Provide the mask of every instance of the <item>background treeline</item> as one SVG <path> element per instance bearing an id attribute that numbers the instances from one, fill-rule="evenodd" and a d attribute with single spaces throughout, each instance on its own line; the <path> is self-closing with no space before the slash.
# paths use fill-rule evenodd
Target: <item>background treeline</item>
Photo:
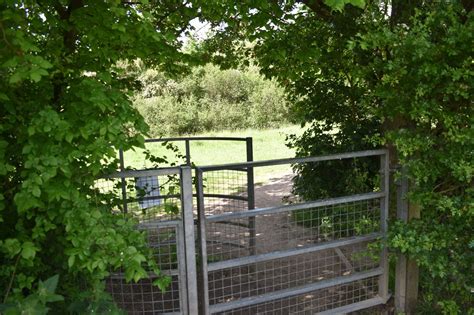
<path id="1" fill-rule="evenodd" d="M 143 116 L 150 127 L 150 136 L 176 135 L 230 129 L 274 127 L 291 121 L 284 90 L 273 80 L 264 79 L 259 73 L 257 68 L 252 66 L 239 70 L 222 70 L 213 65 L 209 64 L 192 69 L 192 73 L 176 78 L 169 78 L 163 73 L 153 69 L 144 70 L 140 75 L 141 90 L 134 98 L 134 104 Z"/>

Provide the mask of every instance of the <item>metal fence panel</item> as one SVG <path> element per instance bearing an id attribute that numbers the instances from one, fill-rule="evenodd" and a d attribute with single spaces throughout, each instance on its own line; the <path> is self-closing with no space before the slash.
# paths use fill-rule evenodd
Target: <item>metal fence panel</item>
<path id="1" fill-rule="evenodd" d="M 106 282 L 106 288 L 120 308 L 130 314 L 188 314 L 188 301 L 194 297 L 189 295 L 188 287 L 186 251 L 186 238 L 193 237 L 192 243 L 194 247 L 194 235 L 185 235 L 183 221 L 185 210 L 193 212 L 189 205 L 192 201 L 192 189 L 190 169 L 168 168 L 159 170 L 123 171 L 110 175 L 97 181 L 96 186 L 105 196 L 110 195 L 110 209 L 119 216 L 130 217 L 137 219 L 139 223 L 137 228 L 145 232 L 148 245 L 152 250 L 156 261 L 162 273 L 172 279 L 169 287 L 165 293 L 151 283 L 158 277 L 151 273 L 149 279 L 143 279 L 136 283 L 125 281 L 124 273 L 120 271 L 113 271 L 111 276 Z M 113 203 L 117 196 L 122 196 L 122 201 L 118 203 Z M 180 192 L 181 186 L 187 190 L 184 194 Z M 180 195 L 186 195 L 187 199 L 183 201 Z"/>
<path id="2" fill-rule="evenodd" d="M 388 205 L 388 156 L 386 150 L 373 150 L 315 157 L 253 162 L 251 138 L 235 140 L 246 141 L 247 162 L 194 168 L 195 178 L 190 163 L 190 139 L 184 139 L 186 146 L 186 166 L 136 171 L 124 170 L 97 181 L 97 188 L 119 201 L 110 205 L 113 212 L 136 218 L 140 223 L 137 228 L 144 230 L 160 269 L 171 278 L 171 285 L 165 293 L 152 285 L 153 275 L 137 283 L 126 283 L 121 272 L 114 272 L 107 282 L 107 288 L 117 303 L 129 314 L 282 314 L 343 313 L 358 310 L 385 303 L 388 298 L 388 268 L 387 251 L 371 247 L 385 237 L 387 229 Z M 267 207 L 255 208 L 258 197 L 255 192 L 254 169 L 286 164 L 290 165 L 367 157 L 375 157 L 380 159 L 380 182 L 378 190 L 326 199 L 306 201 L 296 199 Z"/>
<path id="3" fill-rule="evenodd" d="M 384 303 L 388 297 L 388 263 L 386 250 L 379 252 L 370 246 L 385 236 L 387 228 L 388 204 L 388 159 L 386 150 L 372 150 L 317 157 L 238 163 L 197 168 L 197 189 L 200 233 L 201 275 L 200 279 L 202 314 L 298 314 L 352 311 Z M 218 198 L 225 195 L 245 196 L 255 202 L 256 196 L 250 196 L 238 187 L 245 187 L 245 179 L 238 172 L 243 169 L 251 169 L 276 165 L 302 163 L 315 163 L 334 160 L 369 157 L 380 156 L 381 181 L 379 191 L 330 199 L 305 202 L 299 202 L 257 209 L 238 204 L 237 198 Z M 270 230 L 262 226 L 271 226 Z"/>

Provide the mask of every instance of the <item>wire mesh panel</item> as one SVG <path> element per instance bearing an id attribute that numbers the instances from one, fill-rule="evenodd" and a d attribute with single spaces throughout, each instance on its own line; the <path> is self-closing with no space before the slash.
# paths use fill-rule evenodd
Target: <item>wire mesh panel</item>
<path id="1" fill-rule="evenodd" d="M 380 228 L 380 198 L 358 201 L 320 207 L 312 207 L 300 210 L 288 211 L 267 211 L 260 214 L 243 217 L 223 217 L 221 221 L 214 218 L 206 223 L 207 249 L 208 259 L 215 261 L 242 257 L 254 254 L 249 249 L 250 234 L 248 230 L 248 224 L 249 218 L 255 218 L 256 240 L 256 254 L 263 254 L 279 250 L 284 250 L 301 248 L 328 241 L 378 232 Z"/>
<path id="2" fill-rule="evenodd" d="M 202 243 L 201 253 L 206 263 L 202 265 L 202 285 L 205 289 L 203 313 L 237 314 L 312 314 L 319 312 L 342 310 L 355 310 L 385 302 L 386 296 L 381 288 L 386 288 L 386 254 L 380 251 L 380 239 L 386 231 L 386 199 L 388 192 L 385 182 L 387 171 L 385 161 L 386 151 L 380 150 L 344 154 L 342 158 L 381 156 L 381 171 L 370 183 L 376 183 L 370 191 L 308 202 L 297 196 L 289 196 L 278 203 L 272 202 L 269 206 L 256 209 L 237 207 L 220 196 L 220 191 L 223 194 L 248 197 L 252 191 L 238 190 L 239 186 L 245 187 L 245 177 L 240 181 L 234 174 L 245 168 L 265 167 L 280 164 L 314 163 L 323 160 L 340 160 L 342 156 L 267 161 L 201 168 L 197 170 L 200 219 Z M 254 196 L 256 204 L 262 205 L 257 192 Z"/>
<path id="3" fill-rule="evenodd" d="M 311 291 L 298 295 L 285 298 L 278 298 L 271 301 L 254 305 L 216 313 L 230 315 L 277 314 L 281 315 L 290 314 L 303 314 L 307 315 L 314 314 L 330 310 L 334 310 L 345 305 L 353 304 L 373 298 L 377 296 L 378 284 L 378 277 L 369 278 L 341 285 L 338 285 L 325 289 Z"/>
<path id="4" fill-rule="evenodd" d="M 158 175 L 156 174 L 152 175 L 154 171 L 135 171 L 131 173 L 132 177 L 113 178 L 101 179 L 97 181 L 96 186 L 102 193 L 110 196 L 112 212 L 119 214 L 124 214 L 139 220 L 139 222 L 155 221 L 179 220 L 181 216 L 180 185 L 180 179 L 178 174 Z"/>
<path id="5" fill-rule="evenodd" d="M 149 314 L 172 313 L 181 313 L 181 308 L 184 298 L 180 284 L 181 276 L 179 269 L 181 263 L 179 249 L 178 225 L 175 226 L 151 229 L 145 231 L 149 245 L 153 250 L 154 256 L 161 271 L 170 279 L 170 284 L 166 290 L 162 291 L 152 283 L 156 277 L 151 275 L 149 279 L 143 279 L 136 283 L 125 281 L 123 273 L 115 273 L 107 281 L 107 288 L 114 299 L 118 306 L 129 314 Z"/>
<path id="6" fill-rule="evenodd" d="M 124 217 L 137 220 L 139 229 L 145 233 L 148 246 L 152 251 L 156 262 L 159 268 L 168 279 L 170 284 L 163 292 L 153 282 L 157 276 L 151 273 L 149 279 L 143 279 L 136 283 L 126 281 L 124 273 L 120 271 L 113 271 L 111 276 L 106 282 L 106 288 L 120 308 L 129 314 L 146 314 L 185 313 L 187 299 L 183 225 L 182 219 L 183 203 L 181 199 L 181 187 L 180 168 L 166 170 L 149 170 L 121 172 L 110 177 L 98 180 L 96 186 L 102 193 L 110 197 L 110 205 L 112 212 Z"/>
<path id="7" fill-rule="evenodd" d="M 241 170 L 222 170 L 213 172 L 205 173 L 203 179 L 203 184 L 206 197 L 205 210 L 207 215 L 248 210 L 248 181 L 246 169 Z"/>
<path id="8" fill-rule="evenodd" d="M 378 267 L 377 258 L 367 258 L 367 244 L 358 244 L 356 248 L 349 246 L 305 254 L 296 255 L 233 267 L 210 271 L 208 276 L 209 286 L 209 300 L 212 305 L 275 292 L 302 286 L 320 281 L 370 270 Z M 208 266 L 212 269 L 212 263 Z"/>

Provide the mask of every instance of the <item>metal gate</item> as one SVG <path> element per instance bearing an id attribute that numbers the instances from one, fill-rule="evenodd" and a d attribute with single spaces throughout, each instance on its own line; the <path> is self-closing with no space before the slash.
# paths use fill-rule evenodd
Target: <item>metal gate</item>
<path id="1" fill-rule="evenodd" d="M 131 171 L 123 171 L 108 177 L 102 185 L 103 191 L 122 192 L 124 205 L 116 207 L 140 218 L 139 228 L 147 231 L 147 237 L 162 271 L 172 279 L 169 289 L 164 293 L 153 287 L 150 280 L 143 280 L 138 283 L 126 283 L 123 273 L 115 272 L 107 282 L 107 288 L 121 308 L 131 314 L 287 314 L 346 313 L 386 303 L 388 296 L 388 263 L 386 250 L 376 247 L 385 236 L 387 228 L 389 173 L 387 150 L 371 150 L 316 157 L 249 162 L 214 166 L 195 167 L 194 171 L 189 165 L 162 169 Z M 271 207 L 254 207 L 258 198 L 254 191 L 254 170 L 281 165 L 296 165 L 357 158 L 377 158 L 380 162 L 380 183 L 377 190 L 353 195 L 313 201 L 294 200 Z M 160 193 L 152 194 L 149 189 L 142 195 L 138 194 L 137 182 L 148 181 L 145 190 L 159 183 Z M 146 202 L 156 202 L 148 209 Z"/>
<path id="2" fill-rule="evenodd" d="M 367 151 L 316 157 L 263 161 L 201 167 L 196 168 L 199 223 L 199 255 L 201 263 L 199 267 L 200 314 L 292 314 L 345 313 L 385 303 L 388 297 L 388 268 L 387 253 L 368 249 L 368 245 L 376 243 L 384 237 L 387 229 L 388 195 L 388 159 L 386 150 Z M 380 179 L 379 191 L 314 201 L 297 201 L 272 207 L 242 209 L 235 205 L 235 201 L 216 201 L 208 196 L 223 195 L 229 187 L 214 183 L 221 178 L 232 178 L 228 172 L 238 173 L 246 170 L 285 164 L 321 163 L 325 161 L 371 157 L 380 157 Z M 252 205 L 255 197 L 253 191 L 247 191 L 247 197 Z"/>
<path id="3" fill-rule="evenodd" d="M 126 216 L 136 218 L 139 222 L 137 228 L 145 232 L 148 245 L 152 250 L 156 261 L 163 275 L 169 278 L 170 284 L 167 290 L 163 292 L 151 282 L 158 276 L 150 272 L 149 278 L 135 282 L 127 282 L 125 274 L 121 271 L 113 271 L 111 275 L 106 282 L 106 288 L 120 308 L 129 314 L 192 314 L 196 312 L 189 309 L 190 302 L 197 301 L 195 240 L 194 233 L 192 171 L 190 166 L 145 170 L 130 170 L 118 172 L 98 181 L 97 186 L 103 193 L 109 193 L 114 196 L 120 195 L 124 198 L 111 210 L 119 215 L 126 211 Z"/>

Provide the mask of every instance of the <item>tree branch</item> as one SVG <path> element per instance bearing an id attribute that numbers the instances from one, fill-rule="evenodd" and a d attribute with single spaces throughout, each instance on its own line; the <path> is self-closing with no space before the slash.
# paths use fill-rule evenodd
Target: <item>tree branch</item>
<path id="1" fill-rule="evenodd" d="M 334 17 L 333 16 L 333 15 L 330 8 L 325 4 L 323 0 L 297 0 L 296 2 L 302 3 L 306 5 L 309 8 L 319 17 L 325 20 L 329 20 Z"/>

